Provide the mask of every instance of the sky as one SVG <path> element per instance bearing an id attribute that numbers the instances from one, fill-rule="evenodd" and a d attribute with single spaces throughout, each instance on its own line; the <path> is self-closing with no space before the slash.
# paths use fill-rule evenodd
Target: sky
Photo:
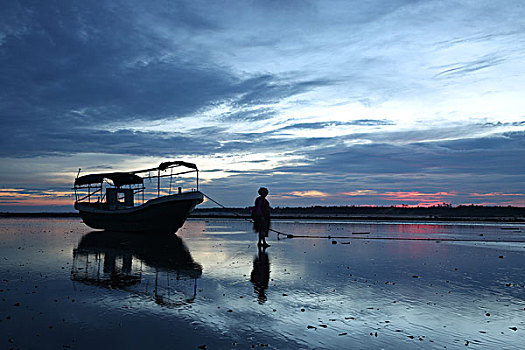
<path id="1" fill-rule="evenodd" d="M 0 211 L 73 211 L 71 188 L 79 168 L 85 173 L 133 170 L 155 166 L 166 160 L 185 160 L 199 165 L 202 192 L 226 206 L 251 206 L 260 186 L 268 187 L 271 206 L 352 205 L 434 205 L 439 203 L 525 206 L 525 3 L 520 0 L 487 1 L 483 0 L 439 1 L 396 0 L 340 1 L 195 1 L 32 1 L 0 0 Z"/>

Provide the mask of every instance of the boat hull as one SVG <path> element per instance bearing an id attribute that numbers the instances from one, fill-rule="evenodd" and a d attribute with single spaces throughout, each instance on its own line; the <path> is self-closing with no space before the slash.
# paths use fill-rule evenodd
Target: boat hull
<path id="1" fill-rule="evenodd" d="M 191 192 L 160 197 L 151 200 L 137 207 L 109 210 L 98 207 L 94 204 L 84 203 L 75 203 L 75 207 L 78 211 L 84 223 L 91 228 L 108 230 L 109 231 L 153 232 L 174 233 L 182 226 L 189 215 L 196 205 L 203 202 L 204 196 L 200 191 Z"/>

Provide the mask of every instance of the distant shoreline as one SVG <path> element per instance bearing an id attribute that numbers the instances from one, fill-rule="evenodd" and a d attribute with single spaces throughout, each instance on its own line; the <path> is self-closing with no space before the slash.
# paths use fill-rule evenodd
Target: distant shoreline
<path id="1" fill-rule="evenodd" d="M 404 221 L 443 222 L 448 221 L 469 222 L 513 222 L 520 223 L 525 222 L 525 208 L 517 207 L 494 207 L 472 206 L 462 206 L 458 207 L 403 208 L 393 207 L 317 207 L 295 208 L 273 208 L 272 213 L 272 219 L 295 220 L 326 220 L 349 221 Z M 190 218 L 211 219 L 215 218 L 226 219 L 250 219 L 249 208 L 197 208 L 191 213 Z M 79 213 L 71 212 L 0 212 L 0 218 L 80 218 Z"/>
<path id="2" fill-rule="evenodd" d="M 499 218 L 491 217 L 487 218 L 481 217 L 414 217 L 392 216 L 297 216 L 275 215 L 271 217 L 274 220 L 316 220 L 357 221 L 416 221 L 433 222 L 437 221 L 444 222 L 450 221 L 465 222 L 497 222 L 520 223 L 525 223 L 525 218 Z M 189 218 L 216 219 L 244 219 L 249 220 L 251 216 L 243 215 L 228 215 L 224 214 L 220 215 L 196 215 L 192 214 Z"/>
<path id="3" fill-rule="evenodd" d="M 69 212 L 0 212 L 0 218 L 14 218 L 18 217 L 25 218 L 31 217 L 40 218 L 50 217 L 49 218 L 72 217 L 80 217 L 79 213 Z"/>

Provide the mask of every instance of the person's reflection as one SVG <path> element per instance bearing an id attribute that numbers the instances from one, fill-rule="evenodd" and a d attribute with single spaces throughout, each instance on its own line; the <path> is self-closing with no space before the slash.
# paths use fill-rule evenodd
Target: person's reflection
<path id="1" fill-rule="evenodd" d="M 253 262 L 253 268 L 250 280 L 254 286 L 254 290 L 258 295 L 258 303 L 263 304 L 267 299 L 265 292 L 268 287 L 270 276 L 270 264 L 268 255 L 266 252 L 265 247 L 258 247 L 258 254 L 255 258 Z"/>

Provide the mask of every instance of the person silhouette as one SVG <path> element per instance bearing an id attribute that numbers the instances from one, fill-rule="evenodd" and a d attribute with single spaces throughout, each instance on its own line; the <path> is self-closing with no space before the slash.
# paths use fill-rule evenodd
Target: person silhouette
<path id="1" fill-rule="evenodd" d="M 253 262 L 253 271 L 252 269 L 250 280 L 253 284 L 254 288 L 254 292 L 258 295 L 257 299 L 259 304 L 264 304 L 267 300 L 266 291 L 268 287 L 269 283 L 270 275 L 270 264 L 268 255 L 265 250 L 265 248 L 258 246 L 258 254 L 255 258 Z"/>
<path id="2" fill-rule="evenodd" d="M 258 191 L 259 195 L 256 199 L 254 208 L 252 210 L 252 217 L 254 221 L 254 230 L 258 235 L 258 246 L 262 246 L 265 248 L 270 246 L 266 241 L 270 227 L 270 204 L 266 198 L 269 192 L 267 188 L 261 187 Z"/>

